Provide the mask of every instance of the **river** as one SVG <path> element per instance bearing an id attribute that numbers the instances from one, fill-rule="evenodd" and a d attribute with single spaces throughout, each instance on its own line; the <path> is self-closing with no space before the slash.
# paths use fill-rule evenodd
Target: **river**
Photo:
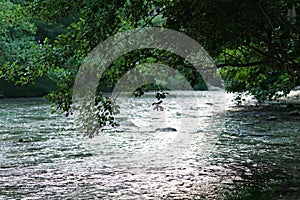
<path id="1" fill-rule="evenodd" d="M 288 115 L 292 108 L 282 106 L 264 107 L 249 106 L 243 107 L 236 106 L 232 101 L 232 96 L 216 91 L 200 92 L 177 92 L 164 100 L 163 111 L 153 110 L 152 104 L 154 99 L 148 95 L 142 98 L 131 99 L 122 102 L 121 113 L 118 120 L 128 122 L 116 128 L 107 128 L 91 139 L 83 136 L 75 127 L 73 118 L 50 112 L 48 102 L 40 98 L 8 99 L 0 99 L 0 199 L 156 199 L 229 199 L 244 193 L 260 188 L 261 190 L 288 182 L 300 182 L 300 117 Z M 167 127 L 174 127 L 178 131 L 165 131 Z M 273 192 L 283 192 L 281 186 Z"/>

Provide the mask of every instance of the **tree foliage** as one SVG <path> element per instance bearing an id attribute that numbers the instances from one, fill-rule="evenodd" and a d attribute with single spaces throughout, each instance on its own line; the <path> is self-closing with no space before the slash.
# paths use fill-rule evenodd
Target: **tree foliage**
<path id="1" fill-rule="evenodd" d="M 295 86 L 299 77 L 300 63 L 300 29 L 299 24 L 300 18 L 298 14 L 291 22 L 291 16 L 286 16 L 293 8 L 299 12 L 300 3 L 297 1 L 280 1 L 276 0 L 264 1 L 250 1 L 239 0 L 235 1 L 174 1 L 166 11 L 166 15 L 168 27 L 180 30 L 196 39 L 214 56 L 218 67 L 228 67 L 223 72 L 226 87 L 228 91 L 237 92 L 247 92 L 254 95 L 260 99 L 270 98 L 275 96 L 276 92 L 283 91 L 285 95 Z"/>
<path id="2" fill-rule="evenodd" d="M 202 1 L 184 0 L 153 0 L 149 1 L 141 0 L 86 0 L 82 1 L 50 0 L 36 0 L 29 4 L 25 3 L 20 6 L 7 1 L 2 1 L 0 10 L 1 24 L 1 47 L 0 77 L 28 82 L 45 73 L 55 74 L 59 90 L 50 93 L 48 97 L 57 107 L 68 113 L 70 109 L 73 83 L 79 66 L 90 51 L 107 38 L 119 32 L 136 28 L 150 27 L 155 26 L 168 28 L 182 32 L 193 38 L 202 45 L 214 59 L 222 74 L 227 92 L 239 92 L 253 95 L 260 101 L 276 98 L 281 94 L 286 95 L 299 83 L 300 59 L 300 15 L 295 13 L 300 13 L 300 2 L 295 0 L 277 0 L 261 1 L 232 0 L 216 1 L 206 0 Z M 140 63 L 160 62 L 176 68 L 182 73 L 194 84 L 200 83 L 195 69 L 179 57 L 171 53 L 153 49 L 140 49 L 122 56 L 113 62 L 102 78 L 100 85 L 113 86 L 122 75 Z M 49 30 L 56 26 L 54 33 Z"/>
<path id="3" fill-rule="evenodd" d="M 35 42 L 34 36 L 36 31 L 36 26 L 30 22 L 29 18 L 30 18 L 23 8 L 19 5 L 14 4 L 9 1 L 1 1 L 0 4 L 0 53 L 0 78 L 4 78 L 18 82 L 28 82 L 32 79 L 26 77 L 39 76 L 42 72 L 42 70 L 37 70 L 32 68 L 36 65 L 35 59 L 39 57 L 40 49 L 38 45 Z"/>

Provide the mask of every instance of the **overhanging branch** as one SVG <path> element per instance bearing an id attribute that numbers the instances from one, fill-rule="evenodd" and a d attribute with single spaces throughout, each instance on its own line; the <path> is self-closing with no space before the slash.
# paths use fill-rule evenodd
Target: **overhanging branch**
<path id="1" fill-rule="evenodd" d="M 264 63 L 261 61 L 255 61 L 257 62 L 243 63 L 224 63 L 215 65 L 218 67 L 216 68 L 228 67 L 226 66 L 239 67 L 247 67 L 259 65 Z"/>

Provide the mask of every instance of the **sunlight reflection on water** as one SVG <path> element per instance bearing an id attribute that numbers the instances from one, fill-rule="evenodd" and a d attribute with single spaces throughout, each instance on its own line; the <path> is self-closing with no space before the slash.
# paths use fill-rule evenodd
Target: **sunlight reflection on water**
<path id="1" fill-rule="evenodd" d="M 197 105 L 189 102 L 189 96 L 176 96 L 185 102 L 184 113 L 178 109 L 172 99 L 166 100 L 166 111 L 163 117 L 158 117 L 159 113 L 153 113 L 151 107 L 144 107 L 147 102 L 151 103 L 152 99 L 137 99 L 132 102 L 136 109 L 124 114 L 120 119 L 133 121 L 137 126 L 121 126 L 116 129 L 107 129 L 100 134 L 104 134 L 91 139 L 79 137 L 73 126 L 73 118 L 66 118 L 57 114 L 50 114 L 48 109 L 49 105 L 42 99 L 0 100 L 0 199 L 39 198 L 77 198 L 130 199 L 184 198 L 188 199 L 201 198 L 214 199 L 223 197 L 227 190 L 238 187 L 239 183 L 248 182 L 255 182 L 255 177 L 259 177 L 263 180 L 272 181 L 289 176 L 299 178 L 300 143 L 299 128 L 299 120 L 293 118 L 271 122 L 265 122 L 265 116 L 271 114 L 266 111 L 239 111 L 230 100 L 219 99 L 218 94 L 211 92 L 198 92 L 202 99 Z M 161 149 L 168 149 L 173 140 L 183 131 L 193 139 L 186 143 L 176 142 L 177 152 L 164 155 L 160 155 Z M 174 127 L 179 130 L 175 132 L 154 131 L 158 125 Z M 186 122 L 178 127 L 176 120 Z M 107 141 L 98 141 L 104 136 Z M 278 117 L 285 115 L 281 112 Z M 158 123 L 153 125 L 153 121 Z"/>

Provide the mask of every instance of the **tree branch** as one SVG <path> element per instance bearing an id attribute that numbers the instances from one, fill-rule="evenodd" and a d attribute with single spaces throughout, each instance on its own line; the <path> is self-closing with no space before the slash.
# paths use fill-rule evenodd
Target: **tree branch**
<path id="1" fill-rule="evenodd" d="M 239 67 L 247 67 L 259 65 L 263 64 L 263 62 L 261 61 L 255 61 L 257 62 L 245 63 L 224 63 L 215 65 L 218 67 L 216 68 L 228 67 L 226 66 Z"/>

